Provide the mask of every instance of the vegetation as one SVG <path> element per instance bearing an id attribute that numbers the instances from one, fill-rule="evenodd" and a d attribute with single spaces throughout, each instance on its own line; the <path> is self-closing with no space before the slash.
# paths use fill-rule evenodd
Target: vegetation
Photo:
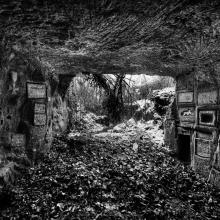
<path id="1" fill-rule="evenodd" d="M 102 75 L 95 74 L 91 75 L 82 76 L 74 78 L 70 88 L 72 92 L 71 96 L 75 97 L 75 103 L 85 108 L 85 110 L 93 112 L 97 114 L 107 114 L 113 122 L 120 121 L 123 110 L 123 103 L 124 105 L 123 97 L 123 93 L 127 86 L 128 86 L 124 80 L 125 76 L 119 75 L 113 78 L 107 75 Z M 74 99 L 73 97 L 69 98 Z"/>
<path id="2" fill-rule="evenodd" d="M 162 76 L 158 78 L 158 79 L 151 82 L 144 81 L 146 82 L 139 86 L 134 86 L 132 94 L 135 98 L 136 95 L 135 101 L 137 100 L 150 98 L 151 95 L 153 90 L 160 90 L 167 87 L 173 87 L 175 86 L 175 82 L 173 78 L 169 77 L 166 77 Z"/>
<path id="3" fill-rule="evenodd" d="M 74 111 L 77 112 L 77 106 L 79 110 L 84 110 L 95 113 L 97 115 L 105 114 L 104 113 L 102 107 L 102 102 L 105 96 L 103 88 L 92 85 L 91 81 L 90 81 L 85 77 L 81 75 L 82 76 L 75 77 L 70 84 L 70 86 L 69 91 L 70 89 L 69 99 L 73 99 L 73 104 L 71 104 L 71 106 L 75 105 Z"/>

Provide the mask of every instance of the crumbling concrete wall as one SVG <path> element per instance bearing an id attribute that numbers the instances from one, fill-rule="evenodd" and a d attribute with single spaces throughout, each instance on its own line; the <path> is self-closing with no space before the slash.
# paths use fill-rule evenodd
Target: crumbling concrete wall
<path id="1" fill-rule="evenodd" d="M 8 51 L 4 51 L 4 56 L 1 60 L 0 77 L 0 177 L 6 175 L 4 167 L 6 167 L 9 163 L 14 162 L 18 164 L 23 163 L 27 164 L 35 161 L 39 156 L 49 151 L 53 138 L 54 133 L 59 133 L 65 131 L 68 126 L 68 111 L 67 102 L 65 98 L 65 94 L 71 80 L 70 76 L 65 82 L 65 86 L 63 83 L 64 80 L 52 80 L 46 68 L 43 68 L 41 62 L 36 58 L 27 53 L 14 49 Z"/>

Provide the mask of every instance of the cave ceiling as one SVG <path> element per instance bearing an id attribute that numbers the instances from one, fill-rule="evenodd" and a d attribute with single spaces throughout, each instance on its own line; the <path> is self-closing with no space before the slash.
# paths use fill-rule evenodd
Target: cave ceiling
<path id="1" fill-rule="evenodd" d="M 195 45 L 195 41 L 190 40 L 211 26 L 216 21 L 215 14 L 218 9 L 219 5 L 218 1 L 181 1 L 172 0 L 166 1 L 154 0 L 142 0 L 138 1 L 126 0 L 56 0 L 14 0 L 8 1 L 0 0 L 0 27 L 1 41 L 7 45 L 16 45 L 17 48 L 24 48 L 37 56 L 46 65 L 50 66 L 60 74 L 72 74 L 83 72 L 101 74 L 135 74 L 164 75 L 175 76 L 180 73 L 191 71 L 194 64 L 192 60 L 187 60 L 185 55 L 178 52 L 183 50 L 182 41 L 190 41 Z M 198 16 L 194 15 L 197 11 L 201 12 Z M 197 26 L 193 25 L 199 22 L 198 21 L 202 23 Z"/>

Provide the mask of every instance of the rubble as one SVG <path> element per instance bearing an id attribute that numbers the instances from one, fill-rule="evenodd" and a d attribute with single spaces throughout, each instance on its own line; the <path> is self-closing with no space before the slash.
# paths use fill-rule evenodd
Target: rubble
<path id="1" fill-rule="evenodd" d="M 84 111 L 82 112 L 81 112 L 77 115 L 75 115 L 74 120 L 73 118 L 74 124 L 72 131 L 73 132 L 78 131 L 76 130 L 84 131 L 90 133 L 97 132 L 101 131 L 106 128 L 106 124 L 108 124 L 108 120 L 106 116 L 98 116 L 93 113 Z"/>
<path id="2" fill-rule="evenodd" d="M 161 90 L 154 90 L 152 93 L 151 100 L 155 103 L 154 108 L 157 113 L 162 116 L 165 116 L 165 114 L 169 105 L 172 101 L 175 96 L 175 88 L 173 87 L 168 87 Z"/>

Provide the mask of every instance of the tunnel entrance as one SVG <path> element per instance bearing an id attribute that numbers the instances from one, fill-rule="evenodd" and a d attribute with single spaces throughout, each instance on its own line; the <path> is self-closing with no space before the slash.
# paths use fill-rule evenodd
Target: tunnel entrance
<path id="1" fill-rule="evenodd" d="M 191 159 L 190 153 L 191 155 L 190 142 L 190 135 L 185 135 L 181 134 L 179 135 L 178 136 L 178 141 L 177 156 L 179 160 L 185 163 L 190 163 Z"/>

